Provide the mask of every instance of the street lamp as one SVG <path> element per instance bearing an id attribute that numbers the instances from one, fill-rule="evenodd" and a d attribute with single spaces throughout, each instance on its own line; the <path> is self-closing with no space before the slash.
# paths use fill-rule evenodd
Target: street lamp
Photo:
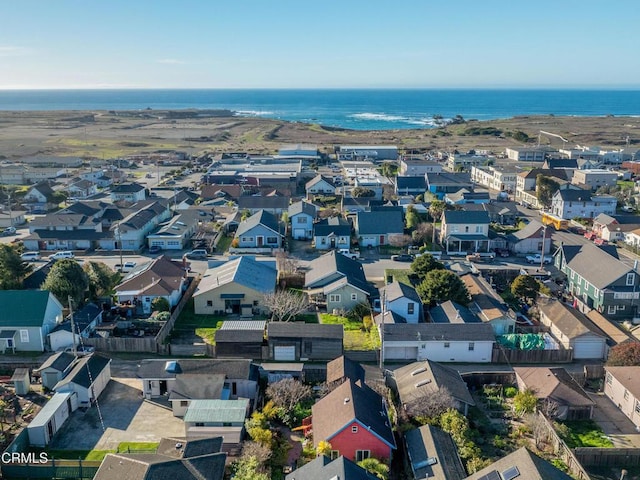
<path id="1" fill-rule="evenodd" d="M 114 228 L 114 233 L 116 237 L 119 249 L 120 263 L 120 270 L 123 271 L 124 267 L 123 263 L 122 250 L 121 232 L 120 230 L 119 223 L 116 223 L 115 230 Z"/>

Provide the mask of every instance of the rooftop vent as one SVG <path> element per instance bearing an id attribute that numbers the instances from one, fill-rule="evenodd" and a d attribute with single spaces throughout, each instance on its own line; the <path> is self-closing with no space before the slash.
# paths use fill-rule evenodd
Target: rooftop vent
<path id="1" fill-rule="evenodd" d="M 421 367 L 411 372 L 411 375 L 414 376 L 424 372 L 427 370 L 425 367 Z"/>
<path id="2" fill-rule="evenodd" d="M 345 397 L 343 403 L 346 404 L 350 402 L 350 398 L 349 397 Z"/>
<path id="3" fill-rule="evenodd" d="M 175 444 L 175 448 L 177 449 L 181 449 L 183 446 L 183 444 L 179 442 Z"/>
<path id="4" fill-rule="evenodd" d="M 416 383 L 415 386 L 417 388 L 424 386 L 430 383 L 431 383 L 431 379 L 426 379 Z"/>
<path id="5" fill-rule="evenodd" d="M 181 367 L 177 361 L 167 361 L 165 364 L 165 372 L 168 373 L 174 373 L 172 374 L 182 373 Z"/>

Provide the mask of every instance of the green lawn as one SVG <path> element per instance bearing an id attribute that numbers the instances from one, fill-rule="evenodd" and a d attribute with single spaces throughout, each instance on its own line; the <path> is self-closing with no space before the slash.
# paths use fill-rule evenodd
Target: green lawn
<path id="1" fill-rule="evenodd" d="M 370 332 L 368 332 L 361 330 L 349 330 L 344 332 L 344 338 L 343 342 L 345 350 L 374 350 L 380 347 L 380 342 L 378 333 L 376 329 L 372 328 Z"/>
<path id="2" fill-rule="evenodd" d="M 159 442 L 121 442 L 118 446 L 118 452 L 125 452 L 129 451 L 133 453 L 137 451 L 156 451 L 159 445 Z"/>
<path id="3" fill-rule="evenodd" d="M 224 235 L 222 235 L 218 241 L 218 242 L 216 246 L 216 252 L 218 253 L 222 253 L 227 251 L 233 239 L 234 238 Z"/>
<path id="4" fill-rule="evenodd" d="M 320 313 L 320 323 L 327 324 L 342 324 L 345 331 L 350 331 L 361 330 L 363 326 L 362 322 L 358 321 L 353 321 L 345 317 L 326 313 Z"/>
<path id="5" fill-rule="evenodd" d="M 107 454 L 112 453 L 116 453 L 116 450 L 45 450 L 50 458 L 56 459 L 75 460 L 82 459 L 80 460 L 95 461 L 102 461 Z"/>
<path id="6" fill-rule="evenodd" d="M 185 307 L 176 321 L 171 335 L 178 338 L 182 333 L 186 334 L 195 331 L 195 334 L 203 338 L 208 343 L 215 344 L 214 340 L 215 332 L 221 325 L 223 318 L 215 315 L 196 315 L 194 311 L 194 303 L 192 298 Z"/>
<path id="7" fill-rule="evenodd" d="M 568 429 L 568 435 L 564 436 L 563 438 L 569 448 L 588 447 L 592 447 L 609 448 L 613 447 L 613 443 L 606 437 L 600 427 L 592 420 L 582 420 L 578 421 L 570 421 L 562 422 Z"/>
<path id="8" fill-rule="evenodd" d="M 410 278 L 411 270 L 409 269 L 385 269 L 384 273 L 385 277 L 385 283 L 390 283 L 394 281 L 408 285 L 413 286 Z M 392 278 L 391 282 L 386 281 L 391 277 Z"/>
<path id="9" fill-rule="evenodd" d="M 635 185 L 633 181 L 629 180 L 619 180 L 621 181 L 617 181 L 617 186 L 624 189 L 633 189 Z"/>

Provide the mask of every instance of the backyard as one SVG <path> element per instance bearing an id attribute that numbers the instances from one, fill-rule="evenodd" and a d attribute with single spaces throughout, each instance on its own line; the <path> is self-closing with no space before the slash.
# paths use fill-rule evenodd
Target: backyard
<path id="1" fill-rule="evenodd" d="M 215 344 L 215 333 L 220 327 L 224 318 L 218 315 L 196 315 L 194 311 L 194 302 L 192 298 L 184 308 L 177 319 L 170 336 L 172 341 L 179 340 L 194 340 L 193 335 L 200 338 L 206 343 L 213 345 Z"/>
<path id="2" fill-rule="evenodd" d="M 327 324 L 341 324 L 344 328 L 344 350 L 374 350 L 380 347 L 380 342 L 377 330 L 372 325 L 366 328 L 364 322 L 343 316 L 336 315 L 325 313 L 320 314 L 320 323 Z"/>

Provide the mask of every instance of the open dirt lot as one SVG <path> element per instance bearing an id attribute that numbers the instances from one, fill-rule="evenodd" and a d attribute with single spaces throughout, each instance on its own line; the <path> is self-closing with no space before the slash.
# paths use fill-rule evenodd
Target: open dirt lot
<path id="1" fill-rule="evenodd" d="M 481 122 L 470 120 L 463 124 L 434 129 L 359 131 L 259 118 L 243 118 L 217 112 L 204 113 L 197 111 L 178 114 L 165 111 L 139 111 L 117 112 L 110 111 L 74 112 L 18 112 L 0 111 L 0 159 L 16 159 L 27 156 L 44 155 L 80 156 L 107 159 L 129 154 L 176 151 L 181 151 L 194 154 L 205 152 L 242 151 L 253 153 L 275 153 L 280 145 L 287 143 L 305 143 L 316 144 L 326 153 L 332 152 L 333 145 L 349 143 L 362 144 L 394 144 L 407 151 L 414 149 L 423 151 L 484 149 L 499 153 L 507 147 L 525 145 L 509 136 L 516 132 L 524 132 L 530 139 L 528 144 L 535 145 L 541 130 L 563 136 L 572 145 L 624 146 L 628 135 L 631 146 L 640 143 L 640 119 L 631 117 L 582 117 L 524 116 L 507 119 Z M 494 127 L 500 134 L 476 135 L 468 129 Z M 542 136 L 541 143 L 560 148 L 564 144 L 558 138 Z"/>
<path id="2" fill-rule="evenodd" d="M 184 424 L 182 420 L 173 416 L 171 411 L 143 400 L 139 379 L 129 378 L 112 378 L 108 386 L 99 398 L 100 411 L 104 420 L 105 431 L 103 432 L 97 408 L 91 408 L 84 412 L 76 410 L 57 435 L 50 447 L 56 449 L 89 450 L 93 449 L 100 450 L 116 449 L 120 442 L 157 442 L 163 437 L 184 436 Z"/>

